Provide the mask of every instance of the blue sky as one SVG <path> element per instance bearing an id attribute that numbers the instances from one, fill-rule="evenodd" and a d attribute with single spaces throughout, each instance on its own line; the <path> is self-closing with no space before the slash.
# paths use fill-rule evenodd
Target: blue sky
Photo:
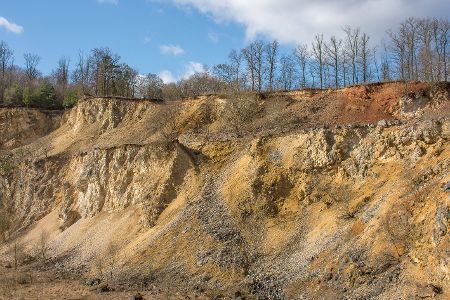
<path id="1" fill-rule="evenodd" d="M 109 47 L 121 56 L 123 61 L 135 68 L 142 74 L 151 72 L 164 75 L 165 79 L 180 79 L 185 75 L 200 70 L 203 63 L 209 66 L 226 61 L 230 49 L 240 49 L 254 38 L 277 39 L 282 43 L 282 52 L 300 42 L 310 43 L 314 34 L 321 33 L 327 38 L 333 35 L 342 35 L 342 26 L 349 25 L 361 28 L 371 36 L 372 43 L 379 43 L 384 36 L 387 29 L 394 27 L 407 16 L 450 18 L 450 0 L 222 0 L 0 0 L 0 40 L 6 41 L 15 52 L 16 64 L 23 65 L 23 53 L 29 52 L 41 55 L 40 69 L 47 75 L 54 67 L 61 56 L 70 57 L 73 65 L 79 50 L 87 51 L 96 47 Z"/>
<path id="2" fill-rule="evenodd" d="M 93 48 L 107 46 L 120 55 L 123 61 L 135 68 L 141 73 L 159 73 L 165 70 L 170 71 L 174 77 L 179 78 L 200 64 L 212 65 L 225 60 L 231 48 L 241 48 L 245 41 L 243 26 L 230 22 L 219 24 L 209 17 L 204 15 L 193 9 L 180 8 L 169 3 L 151 2 L 143 0 L 121 1 L 117 3 L 100 3 L 96 0 L 42 0 L 36 1 L 16 0 L 12 1 L 0 0 L 0 16 L 22 27 L 22 33 L 16 33 L 0 27 L 0 40 L 6 41 L 15 52 L 16 64 L 23 65 L 23 52 L 37 53 L 41 58 L 40 69 L 47 75 L 54 67 L 61 56 L 69 56 L 74 64 L 79 50 L 88 51 Z"/>

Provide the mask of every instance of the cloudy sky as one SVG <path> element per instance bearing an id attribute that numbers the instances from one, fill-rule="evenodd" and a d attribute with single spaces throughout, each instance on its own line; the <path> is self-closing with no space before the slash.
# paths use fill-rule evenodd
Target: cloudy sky
<path id="1" fill-rule="evenodd" d="M 450 0 L 241 0 L 44 0 L 16 0 L 12 1 L 0 0 L 0 40 L 6 41 L 15 51 L 17 64 L 23 64 L 22 53 L 29 52 L 38 54 L 42 57 L 40 68 L 47 75 L 61 56 L 72 58 L 73 64 L 79 50 L 87 51 L 95 47 L 108 46 L 141 73 L 158 73 L 168 82 L 202 71 L 203 63 L 210 66 L 225 61 L 230 49 L 243 47 L 254 38 L 277 39 L 281 42 L 285 51 L 298 42 L 310 42 L 315 33 L 323 33 L 327 38 L 332 35 L 341 35 L 341 28 L 346 25 L 359 27 L 370 35 L 374 43 L 379 42 L 387 29 L 394 27 L 402 20 L 410 16 L 421 17 L 426 16 L 450 18 Z"/>

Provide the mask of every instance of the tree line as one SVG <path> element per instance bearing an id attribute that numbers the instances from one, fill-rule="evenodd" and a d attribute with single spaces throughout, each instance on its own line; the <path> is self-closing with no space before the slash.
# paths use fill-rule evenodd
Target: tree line
<path id="1" fill-rule="evenodd" d="M 448 20 L 432 18 L 407 18 L 394 30 L 388 30 L 384 42 L 380 45 L 372 45 L 370 36 L 359 28 L 344 27 L 340 36 L 325 38 L 323 34 L 317 34 L 310 44 L 302 43 L 295 46 L 290 53 L 281 53 L 279 44 L 276 40 L 267 42 L 257 39 L 241 50 L 231 50 L 227 61 L 209 68 L 205 67 L 205 71 L 174 83 L 165 84 L 157 74 L 140 75 L 138 71 L 121 61 L 121 57 L 108 48 L 96 48 L 86 53 L 81 50 L 73 63 L 71 59 L 64 57 L 59 60 L 54 70 L 47 76 L 43 76 L 38 67 L 41 59 L 37 54 L 25 53 L 24 58 L 24 66 L 17 66 L 14 62 L 14 52 L 4 41 L 0 41 L 0 105 L 20 105 L 51 108 L 59 108 L 73 105 L 79 97 L 84 95 L 101 96 L 118 96 L 132 98 L 165 99 L 170 100 L 206 94 L 245 91 L 257 92 L 309 88 L 337 88 L 369 82 L 381 82 L 397 80 L 448 81 L 449 71 L 449 42 L 450 24 Z"/>

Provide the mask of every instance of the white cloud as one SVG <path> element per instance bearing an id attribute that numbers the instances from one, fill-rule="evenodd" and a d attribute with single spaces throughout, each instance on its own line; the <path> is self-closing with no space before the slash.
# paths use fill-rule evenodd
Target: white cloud
<path id="1" fill-rule="evenodd" d="M 212 41 L 210 42 L 217 43 L 219 42 L 219 38 L 218 34 L 212 31 L 209 31 L 208 34 L 208 38 Z"/>
<path id="2" fill-rule="evenodd" d="M 186 79 L 198 73 L 202 73 L 206 71 L 206 70 L 205 66 L 201 63 L 193 61 L 189 61 L 185 66 L 185 71 L 182 77 L 184 79 Z"/>
<path id="3" fill-rule="evenodd" d="M 201 63 L 193 61 L 190 61 L 184 65 L 184 70 L 182 74 L 181 75 L 175 76 L 172 72 L 168 70 L 164 70 L 160 72 L 159 72 L 158 76 L 162 79 L 165 84 L 172 83 L 176 82 L 181 79 L 187 79 L 192 76 L 196 74 L 206 72 L 206 66 Z"/>
<path id="4" fill-rule="evenodd" d="M 251 39 L 260 34 L 277 39 L 285 43 L 293 43 L 310 41 L 315 34 L 322 33 L 328 36 L 333 34 L 338 35 L 342 33 L 341 28 L 346 25 L 360 28 L 377 40 L 382 37 L 387 29 L 394 27 L 405 18 L 412 16 L 418 17 L 433 16 L 448 17 L 450 9 L 450 1 L 446 0 L 313 0 L 224 0 L 220 1 L 212 0 L 170 0 L 174 3 L 183 7 L 194 8 L 213 17 L 218 22 L 230 21 L 245 25 L 247 38 Z"/>
<path id="5" fill-rule="evenodd" d="M 145 45 L 146 44 L 147 44 L 151 42 L 151 38 L 147 36 L 145 36 L 143 40 Z"/>
<path id="6" fill-rule="evenodd" d="M 179 46 L 177 45 L 161 45 L 160 48 L 161 53 L 165 54 L 169 54 L 177 56 L 185 53 L 185 50 Z"/>
<path id="7" fill-rule="evenodd" d="M 97 0 L 98 3 L 103 4 L 107 4 L 118 5 L 119 1 L 120 0 Z"/>
<path id="8" fill-rule="evenodd" d="M 167 70 L 162 70 L 158 75 L 163 81 L 166 84 L 176 82 L 176 79 L 171 72 Z"/>
<path id="9" fill-rule="evenodd" d="M 23 31 L 23 27 L 15 23 L 9 21 L 5 18 L 0 16 L 0 27 L 2 27 L 6 29 L 6 30 L 16 34 L 21 34 Z"/>

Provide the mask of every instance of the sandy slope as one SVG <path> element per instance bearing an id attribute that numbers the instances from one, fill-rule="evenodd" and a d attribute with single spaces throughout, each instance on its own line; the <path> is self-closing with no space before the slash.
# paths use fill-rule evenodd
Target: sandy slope
<path id="1" fill-rule="evenodd" d="M 3 291 L 19 298 L 40 293 L 46 298 L 107 297 L 93 287 L 84 285 L 85 279 L 98 277 L 116 290 L 106 295 L 119 299 L 140 291 L 150 299 L 182 298 L 186 296 L 261 299 L 419 299 L 429 297 L 443 300 L 450 296 L 449 243 L 449 196 L 442 185 L 450 180 L 450 104 L 448 83 L 432 86 L 422 83 L 391 83 L 325 91 L 302 91 L 261 95 L 208 96 L 168 103 L 136 102 L 108 99 L 86 99 L 64 114 L 59 127 L 47 134 L 3 135 L 2 159 L 12 166 L 0 178 L 0 208 L 6 208 L 16 217 L 9 238 L 0 249 L 3 262 L 11 261 L 11 247 L 17 242 L 24 246 L 24 252 L 35 257 L 20 267 L 21 274 L 31 273 L 43 279 L 30 284 L 9 284 L 16 273 L 11 268 L 0 271 L 8 280 L 1 284 Z M 35 254 L 44 231 L 48 237 L 48 254 L 44 262 Z M 13 113 L 15 122 L 29 124 L 22 112 L 2 110 L 0 116 Z"/>

